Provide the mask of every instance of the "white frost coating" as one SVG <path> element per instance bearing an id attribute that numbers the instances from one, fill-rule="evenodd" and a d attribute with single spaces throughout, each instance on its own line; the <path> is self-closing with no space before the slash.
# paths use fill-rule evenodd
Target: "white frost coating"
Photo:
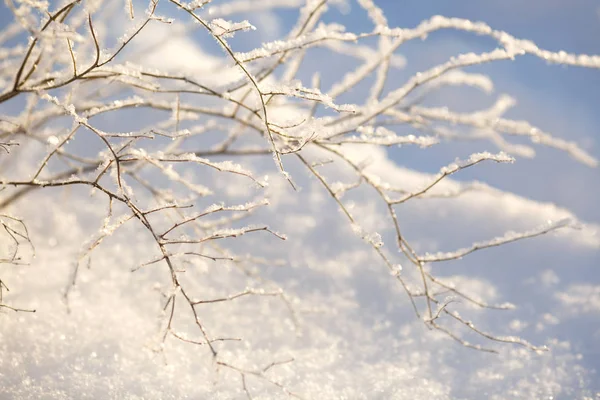
<path id="1" fill-rule="evenodd" d="M 50 145 L 54 146 L 58 144 L 60 140 L 59 139 L 57 136 L 53 135 L 52 135 L 47 138 L 47 143 Z"/>
<path id="2" fill-rule="evenodd" d="M 219 211 L 248 211 L 254 208 L 266 205 L 270 205 L 268 199 L 264 199 L 252 202 L 248 202 L 244 204 L 237 205 L 231 206 L 226 206 L 222 203 L 217 203 L 213 204 L 202 211 L 199 215 L 204 215 L 212 213 Z"/>
<path id="3" fill-rule="evenodd" d="M 487 152 L 482 153 L 474 153 L 466 160 L 461 160 L 457 159 L 455 162 L 441 168 L 439 173 L 431 178 L 430 182 L 407 194 L 400 199 L 391 201 L 392 204 L 398 204 L 403 203 L 413 198 L 425 195 L 433 188 L 442 182 L 446 177 L 466 168 L 470 167 L 484 161 L 488 160 L 503 163 L 510 163 L 515 162 L 513 158 L 502 152 L 494 154 Z"/>
<path id="4" fill-rule="evenodd" d="M 235 54 L 236 59 L 242 62 L 247 62 L 268 57 L 294 49 L 312 47 L 318 45 L 322 42 L 328 40 L 351 41 L 358 40 L 355 34 L 344 32 L 344 27 L 337 24 L 332 24 L 326 25 L 322 24 L 315 30 L 299 37 L 286 41 L 275 41 L 263 44 L 262 48 L 258 48 L 249 52 Z"/>
<path id="5" fill-rule="evenodd" d="M 511 96 L 507 94 L 501 94 L 496 101 L 489 109 L 480 111 L 476 114 L 479 115 L 494 116 L 498 117 L 505 114 L 509 109 L 513 107 L 517 104 L 517 100 Z"/>
<path id="6" fill-rule="evenodd" d="M 64 24 L 60 23 L 53 23 L 45 30 L 37 33 L 36 37 L 39 39 L 45 39 L 50 43 L 58 39 L 66 40 L 67 39 L 76 42 L 80 43 L 85 41 L 82 35 L 76 32 L 72 31 L 70 27 Z"/>
<path id="7" fill-rule="evenodd" d="M 264 231 L 268 232 L 283 240 L 287 240 L 287 236 L 281 233 L 272 230 L 265 226 L 250 225 L 240 228 L 231 228 L 219 229 L 214 231 L 209 235 L 199 240 L 195 241 L 192 240 L 192 242 L 204 242 L 210 240 L 228 238 L 233 238 L 241 236 L 250 233 Z"/>
<path id="8" fill-rule="evenodd" d="M 186 4 L 183 4 L 183 7 L 188 10 L 193 11 L 204 6 L 212 1 L 213 0 L 194 0 Z"/>
<path id="9" fill-rule="evenodd" d="M 346 192 L 352 189 L 359 187 L 361 183 L 360 181 L 353 183 L 345 183 L 338 181 L 334 182 L 330 185 L 331 190 L 336 198 L 341 198 L 345 192 Z"/>
<path id="10" fill-rule="evenodd" d="M 445 85 L 459 86 L 463 85 L 475 87 L 489 94 L 489 93 L 493 92 L 494 86 L 493 82 L 489 76 L 475 73 L 470 73 L 460 70 L 453 70 L 441 76 L 428 84 L 428 87 L 436 88 Z"/>
<path id="11" fill-rule="evenodd" d="M 356 129 L 359 126 L 392 108 L 404 100 L 406 96 L 419 86 L 429 82 L 447 72 L 454 69 L 498 60 L 509 59 L 515 55 L 501 49 L 497 49 L 489 52 L 478 54 L 472 53 L 462 54 L 456 57 L 453 57 L 447 62 L 434 67 L 424 72 L 419 72 L 412 77 L 401 87 L 391 92 L 379 102 L 372 102 L 362 109 L 361 118 L 351 119 L 336 126 L 338 132 L 343 132 Z M 342 84 L 328 93 L 333 96 L 335 95 L 331 93 L 340 93 L 347 90 L 348 86 Z"/>
<path id="12" fill-rule="evenodd" d="M 193 153 L 186 153 L 178 155 L 174 155 L 166 154 L 162 152 L 158 152 L 151 154 L 146 153 L 146 151 L 142 149 L 132 149 L 129 154 L 146 160 L 159 168 L 163 169 L 165 167 L 159 163 L 191 162 L 207 166 L 222 172 L 227 172 L 248 177 L 259 185 L 264 186 L 262 182 L 258 181 L 249 170 L 247 170 L 240 165 L 229 160 L 218 162 L 213 161 L 197 156 Z M 175 172 L 170 168 L 168 174 L 174 174 Z"/>
<path id="13" fill-rule="evenodd" d="M 222 229 L 214 231 L 211 235 L 213 237 L 234 237 L 242 235 L 250 231 L 257 229 L 257 226 L 252 225 L 241 228 L 237 228 L 237 229 L 232 228 Z"/>
<path id="14" fill-rule="evenodd" d="M 175 182 L 179 182 L 187 188 L 200 196 L 206 196 L 212 194 L 212 191 L 208 188 L 202 185 L 193 182 L 180 176 L 178 172 L 174 170 L 172 165 L 163 163 L 163 161 L 170 161 L 168 160 L 164 160 L 157 156 L 148 154 L 144 149 L 132 149 L 131 154 L 146 161 L 161 171 L 166 177 Z"/>
<path id="15" fill-rule="evenodd" d="M 84 116 L 87 118 L 100 114 L 109 112 L 114 110 L 126 108 L 135 107 L 145 104 L 146 100 L 138 96 L 133 96 L 128 98 L 117 100 L 107 104 L 91 107 L 85 112 Z"/>
<path id="16" fill-rule="evenodd" d="M 366 101 L 367 103 L 376 102 L 383 92 L 388 76 L 390 62 L 389 57 L 384 57 L 377 68 L 375 76 L 375 80 L 371 86 L 369 95 Z M 359 0 L 359 5 L 366 10 L 370 20 L 374 23 L 375 26 L 387 26 L 388 22 L 382 10 L 371 0 Z M 396 48 L 389 37 L 383 36 L 379 37 L 378 50 L 379 54 L 392 54 Z"/>
<path id="17" fill-rule="evenodd" d="M 462 248 L 452 252 L 440 252 L 432 254 L 428 253 L 418 258 L 425 262 L 437 262 L 455 259 L 459 259 L 477 250 L 498 246 L 524 239 L 542 235 L 558 229 L 569 227 L 570 228 L 578 229 L 582 225 L 571 217 L 556 221 L 550 221 L 538 227 L 527 231 L 521 232 L 508 231 L 502 236 L 494 238 L 488 241 L 477 242 L 473 243 L 470 247 Z"/>
<path id="18" fill-rule="evenodd" d="M 600 56 L 596 55 L 576 54 L 568 53 L 564 51 L 553 52 L 546 50 L 540 49 L 533 41 L 518 39 L 507 33 L 502 31 L 494 30 L 488 25 L 482 22 L 474 22 L 469 20 L 458 18 L 449 18 L 438 15 L 422 22 L 414 29 L 390 28 L 386 26 L 378 26 L 373 33 L 400 38 L 405 41 L 421 37 L 425 37 L 427 34 L 440 29 L 455 29 L 474 33 L 489 36 L 495 39 L 503 46 L 506 51 L 514 56 L 525 54 L 531 54 L 547 61 L 566 65 L 570 65 L 591 68 L 600 68 Z"/>
<path id="19" fill-rule="evenodd" d="M 149 82 L 146 80 L 138 79 L 132 76 L 124 75 L 118 75 L 111 79 L 115 81 L 123 83 L 127 85 L 140 87 L 150 91 L 156 91 L 160 89 L 159 85 Z"/>
<path id="20" fill-rule="evenodd" d="M 218 204 L 214 203 L 216 204 L 213 204 L 208 207 L 201 213 L 199 215 L 209 214 L 218 211 L 223 210 L 224 206 L 222 203 Z"/>
<path id="21" fill-rule="evenodd" d="M 357 128 L 356 132 L 360 133 L 360 136 L 354 136 L 344 137 L 339 143 L 364 143 L 387 146 L 409 144 L 414 144 L 424 148 L 439 143 L 437 138 L 430 136 L 418 136 L 412 135 L 398 136 L 392 131 L 384 127 L 361 126 Z"/>
<path id="22" fill-rule="evenodd" d="M 239 164 L 228 160 L 224 161 L 218 162 L 211 161 L 207 159 L 199 157 L 192 153 L 188 153 L 175 157 L 179 160 L 184 160 L 191 161 L 206 165 L 221 171 L 223 171 L 250 176 L 252 175 L 251 172 L 245 169 Z"/>
<path id="23" fill-rule="evenodd" d="M 554 137 L 525 121 L 513 120 L 508 119 L 491 117 L 484 114 L 475 113 L 469 114 L 456 113 L 451 111 L 446 108 L 436 108 L 414 107 L 411 111 L 415 114 L 429 119 L 433 119 L 445 121 L 453 123 L 473 126 L 479 128 L 490 128 L 510 135 L 525 136 L 529 137 L 533 143 L 540 144 L 567 152 L 571 156 L 578 161 L 589 166 L 594 167 L 598 165 L 598 160 L 582 149 L 574 142 Z"/>
<path id="24" fill-rule="evenodd" d="M 457 160 L 453 163 L 440 169 L 440 174 L 446 175 L 451 174 L 457 171 L 478 163 L 482 161 L 487 160 L 503 163 L 511 163 L 515 161 L 514 159 L 503 152 L 497 154 L 493 154 L 488 152 L 477 153 L 471 154 L 469 158 L 465 160 Z"/>
<path id="25" fill-rule="evenodd" d="M 352 228 L 353 232 L 359 236 L 366 242 L 372 245 L 373 247 L 378 248 L 382 247 L 384 244 L 382 238 L 380 234 L 376 232 L 369 232 L 365 231 L 362 227 L 357 224 L 352 224 Z"/>
<path id="26" fill-rule="evenodd" d="M 396 264 L 392 266 L 392 270 L 390 272 L 393 276 L 397 277 L 401 275 L 403 268 L 401 264 Z"/>
<path id="27" fill-rule="evenodd" d="M 214 20 L 210 21 L 210 27 L 213 33 L 217 36 L 225 38 L 229 38 L 233 37 L 235 33 L 239 31 L 243 31 L 256 30 L 256 27 L 251 24 L 246 20 L 238 22 L 227 21 L 219 18 Z"/>
<path id="28" fill-rule="evenodd" d="M 312 88 L 305 88 L 299 80 L 295 80 L 287 83 L 264 82 L 259 84 L 262 94 L 280 94 L 288 96 L 295 97 L 318 102 L 338 112 L 347 112 L 352 113 L 356 112 L 356 105 L 347 104 L 337 105 L 329 95 L 321 93 L 320 89 Z"/>
<path id="29" fill-rule="evenodd" d="M 113 224 L 109 224 L 108 218 L 104 221 L 102 229 L 100 230 L 101 236 L 109 236 L 113 234 L 118 228 L 122 226 L 125 222 L 129 221 L 132 217 L 129 215 L 121 215 Z"/>
<path id="30" fill-rule="evenodd" d="M 364 8 L 368 13 L 368 15 L 372 22 L 377 26 L 387 26 L 388 22 L 382 10 L 371 0 L 358 0 L 358 2 L 362 8 Z"/>

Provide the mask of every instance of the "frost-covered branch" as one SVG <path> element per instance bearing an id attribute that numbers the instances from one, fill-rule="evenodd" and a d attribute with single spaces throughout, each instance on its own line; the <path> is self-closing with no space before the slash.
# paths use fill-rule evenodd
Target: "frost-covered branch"
<path id="1" fill-rule="evenodd" d="M 433 254 L 426 254 L 418 258 L 424 262 L 438 262 L 459 259 L 467 255 L 476 251 L 492 247 L 496 247 L 524 239 L 531 238 L 549 233 L 553 231 L 565 228 L 579 228 L 580 224 L 568 218 L 557 221 L 550 221 L 536 228 L 522 232 L 516 232 L 512 231 L 506 232 L 503 236 L 497 237 L 487 241 L 473 243 L 470 247 L 464 248 L 451 252 L 441 252 Z"/>

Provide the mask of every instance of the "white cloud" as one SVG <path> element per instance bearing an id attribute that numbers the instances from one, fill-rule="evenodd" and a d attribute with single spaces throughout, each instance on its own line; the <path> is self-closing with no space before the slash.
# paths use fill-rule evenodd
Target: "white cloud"
<path id="1" fill-rule="evenodd" d="M 600 312 L 600 285 L 588 284 L 571 284 L 566 290 L 556 293 L 555 297 L 571 315 L 576 314 L 591 314 Z"/>

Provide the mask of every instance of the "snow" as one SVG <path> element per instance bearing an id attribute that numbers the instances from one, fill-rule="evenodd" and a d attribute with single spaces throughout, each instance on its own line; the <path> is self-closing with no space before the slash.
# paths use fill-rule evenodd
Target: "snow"
<path id="1" fill-rule="evenodd" d="M 427 330 L 406 308 L 406 300 L 389 282 L 389 273 L 383 273 L 365 247 L 346 245 L 350 237 L 341 235 L 345 225 L 328 220 L 319 221 L 309 240 L 304 229 L 288 238 L 291 246 L 274 253 L 291 261 L 291 265 L 280 267 L 265 265 L 267 275 L 284 273 L 280 283 L 301 323 L 295 328 L 289 308 L 277 297 L 247 296 L 223 303 L 202 305 L 202 321 L 215 336 L 243 338 L 243 342 L 223 342 L 218 348 L 222 358 L 246 369 L 262 368 L 274 361 L 295 361 L 270 369 L 268 376 L 304 397 L 330 399 L 346 396 L 353 398 L 473 398 L 485 391 L 492 398 L 535 398 L 560 395 L 576 398 L 586 394 L 586 379 L 590 379 L 577 353 L 567 342 L 549 341 L 551 352 L 540 355 L 509 346 L 499 346 L 499 356 L 489 356 L 467 349 Z M 8 297 L 13 304 L 37 309 L 36 314 L 3 314 L 0 344 L 3 392 L 9 398 L 127 398 L 227 398 L 244 396 L 239 373 L 216 368 L 207 350 L 171 338 L 162 347 L 157 323 L 161 320 L 161 292 L 169 287 L 160 264 L 149 265 L 133 273 L 128 270 L 155 250 L 143 240 L 132 246 L 122 239 L 139 236 L 141 229 L 126 225 L 92 254 L 91 269 L 82 268 L 69 300 L 69 314 L 62 298 L 72 267 L 71 261 L 77 252 L 77 238 L 93 229 L 57 196 L 43 196 L 55 212 L 51 214 L 37 212 L 33 203 L 21 211 L 38 218 L 31 227 L 39 254 L 31 266 L 11 270 L 2 277 L 19 295 Z M 227 297 L 246 290 L 249 281 L 234 264 L 195 260 L 187 269 L 186 283 L 203 299 Z M 556 297 L 562 305 L 582 304 L 585 317 L 595 310 L 584 299 L 596 289 L 589 284 L 587 292 L 572 286 Z M 249 375 L 247 384 L 254 397 L 281 398 L 281 389 Z M 494 283 L 474 278 L 469 288 L 481 287 L 481 296 L 493 301 Z M 517 307 L 517 314 L 476 314 L 479 322 L 527 315 Z M 180 314 L 178 331 L 186 338 L 197 340 L 197 332 L 185 327 L 186 316 Z M 312 213 L 311 208 L 321 209 L 323 204 L 311 204 L 300 198 L 293 207 L 298 212 Z M 95 198 L 76 207 L 81 214 L 98 214 Z M 50 228 L 57 233 L 57 246 L 47 246 L 40 240 Z M 539 315 L 542 332 L 553 329 L 546 316 Z M 249 249 L 265 241 L 264 236 L 248 243 Z M 562 241 L 552 240 L 553 247 L 560 251 Z M 329 245 L 319 249 L 318 243 L 327 238 Z M 270 292 L 278 288 L 249 286 Z M 466 283 L 455 277 L 458 286 Z M 288 212 L 283 208 L 274 215 Z"/>

